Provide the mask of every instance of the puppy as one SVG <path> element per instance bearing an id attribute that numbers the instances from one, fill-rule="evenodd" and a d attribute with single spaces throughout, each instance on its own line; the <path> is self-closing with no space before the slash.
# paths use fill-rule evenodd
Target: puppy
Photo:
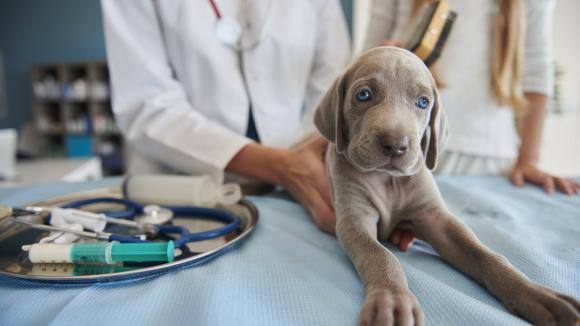
<path id="1" fill-rule="evenodd" d="M 415 297 L 410 291 L 403 271 L 395 256 L 382 244 L 397 225 L 411 229 L 418 238 L 428 242 L 448 262 L 484 286 L 502 301 L 510 311 L 537 325 L 575 325 L 579 323 L 580 301 L 531 282 L 525 275 L 518 271 L 502 256 L 485 247 L 469 229 L 446 208 L 431 173 L 436 164 L 438 150 L 445 142 L 447 130 L 441 102 L 432 76 L 422 61 L 409 51 L 393 47 L 378 47 L 365 52 L 333 84 L 321 102 L 315 114 L 315 124 L 324 137 L 330 141 L 326 159 L 332 190 L 333 203 L 337 217 L 336 233 L 342 246 L 352 261 L 365 286 L 366 296 L 360 316 L 360 325 L 423 325 L 424 315 Z"/>

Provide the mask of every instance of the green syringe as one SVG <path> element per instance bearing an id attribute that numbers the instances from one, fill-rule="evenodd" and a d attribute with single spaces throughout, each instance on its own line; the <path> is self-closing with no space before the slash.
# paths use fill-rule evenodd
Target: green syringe
<path id="1" fill-rule="evenodd" d="M 43 243 L 23 246 L 22 249 L 28 252 L 29 258 L 32 263 L 78 263 L 101 264 L 114 264 L 120 262 L 172 262 L 174 258 L 175 247 L 173 241 L 167 242 L 122 243 L 116 242 L 82 243 L 65 244 Z"/>

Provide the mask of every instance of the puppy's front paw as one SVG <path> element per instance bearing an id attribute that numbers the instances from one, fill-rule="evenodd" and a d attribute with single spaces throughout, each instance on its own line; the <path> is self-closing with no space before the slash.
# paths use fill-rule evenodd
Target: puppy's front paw
<path id="1" fill-rule="evenodd" d="M 556 292 L 554 290 L 535 284 L 530 284 L 525 290 L 514 294 L 514 299 L 505 303 L 512 312 L 526 319 L 535 325 L 550 325 L 575 326 L 580 324 L 580 302 L 572 297 Z"/>
<path id="2" fill-rule="evenodd" d="M 360 326 L 378 326 L 405 325 L 403 326 L 423 325 L 424 319 L 424 314 L 415 297 L 411 292 L 395 293 L 384 290 L 374 291 L 369 292 L 363 305 L 360 317 Z"/>

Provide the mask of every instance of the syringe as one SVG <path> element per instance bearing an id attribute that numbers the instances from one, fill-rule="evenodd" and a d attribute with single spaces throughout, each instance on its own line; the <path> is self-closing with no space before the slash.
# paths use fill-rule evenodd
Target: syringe
<path id="1" fill-rule="evenodd" d="M 28 251 L 29 259 L 32 263 L 80 263 L 103 264 L 114 264 L 118 262 L 170 262 L 174 261 L 175 249 L 173 241 L 167 242 L 122 243 L 116 242 L 82 243 L 65 244 L 43 243 L 22 246 L 23 251 Z"/>

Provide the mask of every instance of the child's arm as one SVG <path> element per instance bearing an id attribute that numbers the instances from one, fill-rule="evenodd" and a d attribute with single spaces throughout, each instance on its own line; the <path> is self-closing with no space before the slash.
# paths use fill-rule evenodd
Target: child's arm
<path id="1" fill-rule="evenodd" d="M 527 92 L 525 96 L 528 103 L 528 112 L 520 117 L 518 123 L 521 140 L 521 144 L 517 162 L 511 173 L 511 179 L 516 186 L 523 186 L 524 182 L 529 182 L 543 186 L 547 193 L 553 193 L 556 188 L 567 194 L 576 194 L 580 192 L 580 184 L 574 181 L 563 178 L 552 176 L 538 169 L 537 165 L 539 160 L 540 146 L 544 120 L 545 115 L 547 111 L 548 96 L 539 93 Z"/>

